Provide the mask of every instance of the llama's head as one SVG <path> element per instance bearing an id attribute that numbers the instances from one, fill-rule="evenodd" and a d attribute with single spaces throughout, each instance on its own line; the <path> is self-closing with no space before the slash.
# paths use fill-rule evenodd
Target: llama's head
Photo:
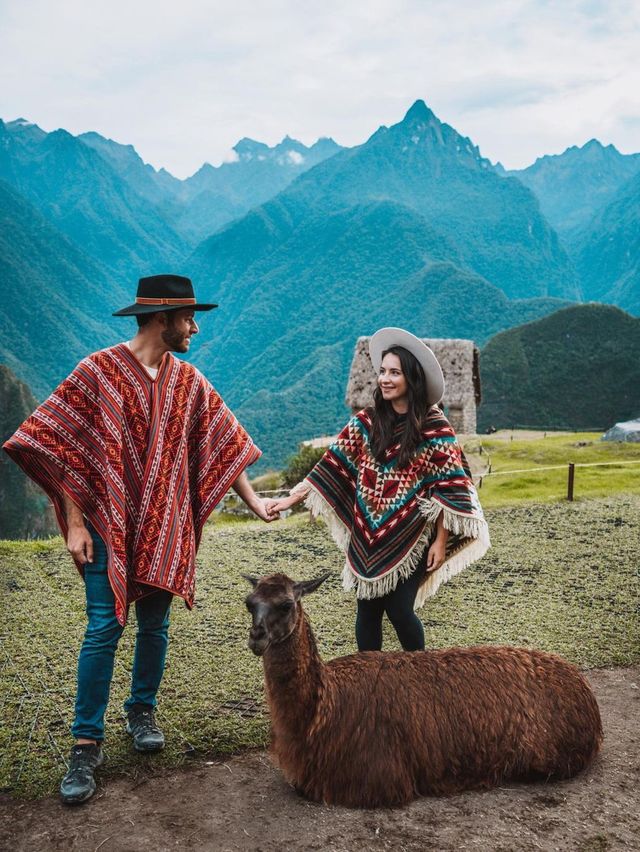
<path id="1" fill-rule="evenodd" d="M 243 575 L 253 586 L 253 591 L 246 597 L 246 605 L 252 616 L 252 626 L 250 630 L 248 644 L 253 653 L 260 656 L 271 646 L 280 643 L 292 635 L 301 616 L 300 598 L 316 589 L 331 575 L 327 573 L 314 580 L 296 582 L 283 574 L 275 574 L 261 578 Z"/>

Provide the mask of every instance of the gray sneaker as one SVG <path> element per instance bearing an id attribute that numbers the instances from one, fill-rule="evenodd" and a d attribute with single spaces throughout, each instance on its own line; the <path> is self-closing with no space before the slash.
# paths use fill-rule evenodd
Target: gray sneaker
<path id="1" fill-rule="evenodd" d="M 71 748 L 69 759 L 68 770 L 60 785 L 60 795 L 62 802 L 68 805 L 73 805 L 82 803 L 89 799 L 95 793 L 96 787 L 94 776 L 94 770 L 105 762 L 105 755 L 100 745 L 86 744 L 76 745 Z"/>
<path id="2" fill-rule="evenodd" d="M 163 749 L 165 744 L 164 736 L 155 723 L 154 712 L 152 708 L 142 705 L 134 705 L 128 712 L 126 730 L 133 738 L 133 746 L 136 751 L 144 753 L 155 752 Z"/>

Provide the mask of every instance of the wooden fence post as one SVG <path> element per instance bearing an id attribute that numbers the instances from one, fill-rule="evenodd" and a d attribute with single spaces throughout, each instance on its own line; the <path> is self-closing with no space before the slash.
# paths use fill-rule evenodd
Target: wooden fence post
<path id="1" fill-rule="evenodd" d="M 574 487 L 575 463 L 569 463 L 568 468 L 568 488 L 567 497 L 568 501 L 574 501 Z"/>

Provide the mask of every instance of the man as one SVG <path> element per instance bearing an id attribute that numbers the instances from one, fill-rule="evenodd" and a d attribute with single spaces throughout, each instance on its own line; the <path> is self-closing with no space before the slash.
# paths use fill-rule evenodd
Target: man
<path id="1" fill-rule="evenodd" d="M 245 470 L 262 454 L 200 371 L 171 353 L 188 353 L 192 336 L 199 331 L 194 312 L 214 309 L 217 305 L 197 303 L 190 279 L 174 275 L 158 275 L 140 279 L 135 303 L 117 312 L 113 316 L 136 316 L 139 330 L 133 339 L 87 356 L 5 444 L 3 449 L 50 495 L 68 548 L 85 582 L 88 623 L 78 663 L 78 684 L 72 733 L 76 740 L 60 790 L 62 801 L 73 805 L 88 800 L 96 790 L 94 771 L 103 761 L 104 715 L 108 700 L 116 648 L 132 602 L 136 607 L 137 631 L 130 697 L 125 704 L 128 731 L 138 752 L 154 752 L 164 747 L 164 738 L 154 719 L 156 695 L 165 667 L 171 597 L 180 595 L 190 609 L 194 602 L 195 558 L 205 520 L 231 486 L 260 519 L 269 522 L 279 516 L 271 510 L 274 501 L 263 501 L 254 493 Z"/>

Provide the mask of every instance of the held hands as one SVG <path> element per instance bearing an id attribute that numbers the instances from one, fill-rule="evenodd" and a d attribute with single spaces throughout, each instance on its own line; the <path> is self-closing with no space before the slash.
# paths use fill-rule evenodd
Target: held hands
<path id="1" fill-rule="evenodd" d="M 289 509 L 293 506 L 302 501 L 307 494 L 298 494 L 292 496 L 282 497 L 278 499 L 266 498 L 258 501 L 258 504 L 251 506 L 254 512 L 267 523 L 280 519 L 280 513 Z"/>
<path id="2" fill-rule="evenodd" d="M 258 499 L 256 503 L 251 506 L 252 509 L 257 516 L 267 523 L 278 520 L 280 516 L 277 506 L 277 501 L 270 498 L 266 498 L 262 499 Z"/>
<path id="3" fill-rule="evenodd" d="M 270 498 L 260 498 L 253 489 L 248 479 L 246 472 L 243 471 L 238 477 L 232 486 L 235 491 L 250 509 L 260 518 L 265 522 L 269 523 L 280 518 L 280 512 L 299 502 L 304 499 L 307 493 L 298 493 L 293 497 L 289 497 L 278 500 Z"/>
<path id="4" fill-rule="evenodd" d="M 93 541 L 89 532 L 84 524 L 69 527 L 66 544 L 68 550 L 76 561 L 82 564 L 93 562 L 94 551 Z"/>
<path id="5" fill-rule="evenodd" d="M 279 519 L 279 514 L 273 510 L 273 505 L 276 501 L 266 498 L 260 498 L 254 491 L 249 481 L 246 471 L 243 471 L 234 482 L 232 486 L 235 491 L 247 506 L 261 519 L 267 523 Z"/>

